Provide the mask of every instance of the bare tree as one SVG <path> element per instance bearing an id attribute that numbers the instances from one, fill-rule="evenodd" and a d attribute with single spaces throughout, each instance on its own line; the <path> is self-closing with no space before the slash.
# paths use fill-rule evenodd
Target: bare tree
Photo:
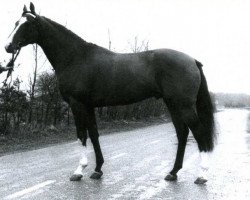
<path id="1" fill-rule="evenodd" d="M 108 32 L 109 44 L 109 50 L 111 50 L 111 41 L 110 32 L 108 28 Z"/>
<path id="2" fill-rule="evenodd" d="M 142 52 L 140 51 L 145 51 L 149 50 L 149 41 L 147 40 L 142 40 L 140 43 L 139 40 L 138 36 L 135 36 L 135 37 L 132 43 L 129 42 L 130 46 L 130 50 L 131 49 L 133 53 Z"/>
<path id="3" fill-rule="evenodd" d="M 34 58 L 35 62 L 32 76 L 29 77 L 29 88 L 28 92 L 30 100 L 29 114 L 28 121 L 30 123 L 31 123 L 33 116 L 34 105 L 35 93 L 35 89 L 37 78 L 38 59 L 38 46 L 36 43 L 34 46 L 33 44 Z"/>

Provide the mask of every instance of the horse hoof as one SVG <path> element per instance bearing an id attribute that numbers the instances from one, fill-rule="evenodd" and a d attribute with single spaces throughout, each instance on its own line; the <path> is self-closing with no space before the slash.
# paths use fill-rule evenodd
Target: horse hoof
<path id="1" fill-rule="evenodd" d="M 202 177 L 198 177 L 195 181 L 194 183 L 196 184 L 200 184 L 201 185 L 206 183 L 207 181 L 208 180 Z"/>
<path id="2" fill-rule="evenodd" d="M 84 175 L 78 174 L 74 174 L 70 177 L 70 181 L 80 181 L 83 176 Z"/>
<path id="3" fill-rule="evenodd" d="M 102 171 L 98 172 L 95 171 L 90 177 L 92 179 L 100 179 L 102 177 L 103 173 Z"/>
<path id="4" fill-rule="evenodd" d="M 166 181 L 173 181 L 177 180 L 177 175 L 168 174 L 165 178 Z"/>

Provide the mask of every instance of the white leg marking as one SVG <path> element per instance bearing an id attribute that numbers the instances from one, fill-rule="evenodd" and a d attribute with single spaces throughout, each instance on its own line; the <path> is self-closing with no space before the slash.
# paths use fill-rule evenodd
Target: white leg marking
<path id="1" fill-rule="evenodd" d="M 200 166 L 199 177 L 206 179 L 207 179 L 207 173 L 209 169 L 210 153 L 204 152 L 200 152 Z"/>
<path id="2" fill-rule="evenodd" d="M 81 155 L 79 162 L 79 164 L 77 168 L 74 173 L 75 174 L 79 175 L 83 175 L 83 172 L 82 172 L 84 168 L 86 168 L 88 163 L 87 156 L 87 150 L 86 146 L 83 146 L 81 141 L 79 140 L 78 139 L 78 144 L 79 144 L 82 150 Z"/>

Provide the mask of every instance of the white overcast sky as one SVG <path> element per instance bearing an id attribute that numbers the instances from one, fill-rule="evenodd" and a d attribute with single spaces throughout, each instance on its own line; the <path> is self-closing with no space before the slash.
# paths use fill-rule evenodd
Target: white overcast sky
<path id="1" fill-rule="evenodd" d="M 203 63 L 210 90 L 214 92 L 250 93 L 250 0 L 32 0 L 38 13 L 62 24 L 65 25 L 74 32 L 87 41 L 108 48 L 108 30 L 110 30 L 112 45 L 112 50 L 119 52 L 131 52 L 129 43 L 133 41 L 134 37 L 138 36 L 139 40 L 148 40 L 150 49 L 163 48 L 169 48 L 181 51 L 190 55 Z M 28 6 L 30 1 L 16 0 L 0 0 L 0 6 L 1 10 L 0 15 L 0 62 L 11 57 L 4 51 L 4 46 L 8 35 L 13 28 L 15 22 L 20 16 L 25 2 Z M 32 47 L 27 47 L 22 50 L 17 62 L 21 64 L 15 71 L 14 75 L 19 77 L 24 81 L 23 86 L 27 85 L 29 73 L 32 73 L 33 58 Z M 49 68 L 49 63 L 45 63 L 43 67 L 38 70 L 41 72 Z M 4 79 L 6 74 L 1 74 L 0 79 Z M 40 63 L 43 63 L 42 57 Z"/>

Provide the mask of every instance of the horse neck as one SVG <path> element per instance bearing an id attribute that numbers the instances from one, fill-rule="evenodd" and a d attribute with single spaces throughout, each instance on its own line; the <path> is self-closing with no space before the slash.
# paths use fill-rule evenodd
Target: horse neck
<path id="1" fill-rule="evenodd" d="M 38 43 L 41 47 L 51 64 L 54 69 L 58 73 L 64 69 L 64 68 L 69 66 L 69 64 L 73 64 L 73 57 L 80 55 L 84 58 L 84 53 L 88 51 L 88 43 L 83 40 L 70 31 L 58 24 L 45 18 L 40 17 L 40 29 L 39 27 L 40 37 Z"/>

